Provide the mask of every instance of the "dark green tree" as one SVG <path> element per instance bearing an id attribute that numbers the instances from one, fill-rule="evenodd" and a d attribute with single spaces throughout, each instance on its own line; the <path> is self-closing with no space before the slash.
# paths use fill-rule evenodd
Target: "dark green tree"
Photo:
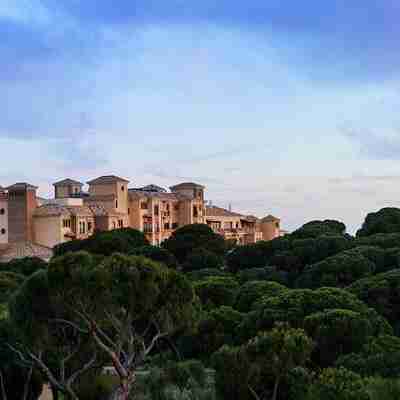
<path id="1" fill-rule="evenodd" d="M 400 209 L 396 208 L 383 208 L 377 212 L 371 213 L 367 215 L 361 229 L 357 232 L 357 236 L 360 237 L 370 236 L 375 234 L 386 233 L 400 233 Z"/>

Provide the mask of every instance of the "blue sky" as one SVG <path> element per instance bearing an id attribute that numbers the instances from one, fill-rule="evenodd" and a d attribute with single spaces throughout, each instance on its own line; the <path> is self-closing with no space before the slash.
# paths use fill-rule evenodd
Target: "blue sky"
<path id="1" fill-rule="evenodd" d="M 0 146 L 2 157 L 0 185 L 25 180 L 40 186 L 42 195 L 49 195 L 52 181 L 65 177 L 87 180 L 101 174 L 115 173 L 131 179 L 133 186 L 153 183 L 167 186 L 183 180 L 193 180 L 207 185 L 207 197 L 223 207 L 232 202 L 233 210 L 263 215 L 271 213 L 281 217 L 286 228 L 293 229 L 312 218 L 335 218 L 343 220 L 351 232 L 360 225 L 366 213 L 387 206 L 400 206 L 400 116 L 400 55 L 398 48 L 400 4 L 392 0 L 317 1 L 251 0 L 246 2 L 173 0 L 120 0 L 116 1 L 74 0 L 0 0 Z"/>

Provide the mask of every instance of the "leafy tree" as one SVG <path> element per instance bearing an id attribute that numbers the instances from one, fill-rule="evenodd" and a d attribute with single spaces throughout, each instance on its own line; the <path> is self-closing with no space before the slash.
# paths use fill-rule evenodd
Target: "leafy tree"
<path id="1" fill-rule="evenodd" d="M 337 360 L 336 365 L 338 367 L 344 367 L 347 369 L 357 373 L 364 377 L 373 376 L 378 376 L 386 378 L 396 378 L 400 377 L 400 340 L 398 337 L 386 335 L 383 335 L 376 338 L 372 338 L 369 342 L 364 345 L 362 350 L 358 353 L 352 353 L 341 357 Z"/>
<path id="2" fill-rule="evenodd" d="M 200 248 L 204 249 L 219 256 L 223 256 L 226 251 L 226 245 L 222 236 L 215 233 L 211 228 L 204 224 L 194 224 L 190 225 L 187 225 L 174 231 L 170 238 L 169 238 L 163 242 L 162 246 L 173 254 L 182 265 L 193 251 Z"/>
<path id="3" fill-rule="evenodd" d="M 174 255 L 165 249 L 155 246 L 148 245 L 148 246 L 139 247 L 134 249 L 130 252 L 130 255 L 143 256 L 148 258 L 154 261 L 162 263 L 166 265 L 167 267 L 176 269 L 178 267 L 178 263 Z"/>
<path id="4" fill-rule="evenodd" d="M 330 366 L 342 355 L 360 351 L 362 347 L 373 332 L 371 324 L 366 316 L 354 311 L 338 309 L 333 309 L 312 314 L 305 318 L 304 324 L 306 332 L 310 335 L 316 343 L 314 354 L 315 361 L 322 366 Z"/>
<path id="5" fill-rule="evenodd" d="M 251 378 L 252 376 L 251 364 L 247 355 L 246 349 L 241 347 L 231 347 L 226 345 L 212 355 L 212 364 L 216 371 L 215 380 L 218 398 L 236 400 L 248 400 L 253 399 L 253 397 L 248 389 L 252 382 Z"/>
<path id="6" fill-rule="evenodd" d="M 42 387 L 43 383 L 39 374 L 35 373 L 30 365 L 23 365 L 9 346 L 15 346 L 17 339 L 16 334 L 8 320 L 0 320 L 0 398 L 4 400 L 37 400 L 42 392 Z"/>
<path id="7" fill-rule="evenodd" d="M 242 340 L 249 339 L 257 334 L 257 332 L 272 329 L 277 322 L 288 322 L 292 327 L 304 328 L 304 319 L 309 315 L 331 309 L 341 309 L 354 311 L 366 316 L 370 321 L 373 328 L 373 335 L 377 335 L 385 333 L 391 334 L 391 328 L 387 321 L 385 320 L 374 311 L 370 309 L 354 295 L 343 289 L 333 288 L 321 288 L 316 290 L 304 289 L 289 290 L 283 291 L 276 296 L 263 298 L 255 310 L 247 315 L 240 327 L 240 333 Z"/>
<path id="8" fill-rule="evenodd" d="M 253 304 L 264 297 L 268 297 L 275 296 L 288 288 L 275 282 L 261 281 L 250 281 L 241 286 L 237 295 L 235 304 L 235 308 L 241 312 L 249 312 L 253 309 Z"/>
<path id="9" fill-rule="evenodd" d="M 240 283 L 244 283 L 250 281 L 269 281 L 276 282 L 282 285 L 289 286 L 289 274 L 285 271 L 278 270 L 278 267 L 266 267 L 262 268 L 256 268 L 246 269 L 238 272 L 236 276 Z"/>
<path id="10" fill-rule="evenodd" d="M 232 276 L 229 272 L 224 271 L 220 269 L 212 269 L 208 268 L 199 270 L 195 271 L 192 271 L 184 275 L 192 281 L 200 281 L 207 278 L 220 276 L 221 277 L 229 277 L 233 278 L 233 274 Z"/>
<path id="11" fill-rule="evenodd" d="M 357 237 L 362 237 L 369 236 L 380 233 L 400 233 L 400 209 L 396 208 L 383 208 L 377 212 L 369 213 L 366 217 L 361 229 L 357 233 Z"/>
<path id="12" fill-rule="evenodd" d="M 240 285 L 233 278 L 223 277 L 211 277 L 201 281 L 195 282 L 193 286 L 196 294 L 200 299 L 203 305 L 208 309 L 210 309 L 224 305 L 227 306 L 233 306 Z"/>
<path id="13" fill-rule="evenodd" d="M 113 366 L 119 378 L 119 384 L 112 396 L 113 399 L 127 399 L 132 390 L 137 368 L 141 366 L 160 340 L 185 327 L 190 321 L 192 313 L 193 291 L 190 285 L 182 275 L 144 257 L 116 254 L 103 260 L 99 265 L 93 262 L 93 258 L 89 253 L 70 253 L 51 261 L 48 272 L 43 278 L 48 280 L 48 304 L 64 318 L 57 318 L 57 325 L 71 328 L 77 337 L 88 340 L 84 347 L 92 346 L 94 353 L 101 352 Z M 13 306 L 14 314 L 19 320 L 21 329 L 25 331 L 21 319 L 26 302 Z M 35 306 L 35 297 L 31 296 L 33 307 L 32 314 L 36 324 L 40 319 L 41 308 Z M 72 398 L 76 398 L 72 388 L 63 387 Z M 47 314 L 42 332 L 49 328 L 49 320 Z M 83 370 L 92 360 L 87 363 L 78 365 Z M 24 288 L 20 295 L 26 297 Z M 68 347 L 64 339 L 63 346 Z M 37 337 L 38 330 L 34 329 Z"/>
<path id="14" fill-rule="evenodd" d="M 371 377 L 365 380 L 366 389 L 368 393 L 371 400 L 396 400 L 400 398 L 400 379 L 384 379 L 377 377 Z"/>
<path id="15" fill-rule="evenodd" d="M 344 368 L 329 368 L 322 371 L 317 379 L 310 387 L 310 389 L 305 400 L 370 400 L 366 387 L 361 377 L 353 372 L 349 371 Z"/>
<path id="16" fill-rule="evenodd" d="M 315 220 L 317 221 L 312 221 L 305 224 L 300 228 L 291 234 L 292 237 L 300 239 L 315 238 L 325 235 L 330 235 L 334 236 L 339 235 L 344 235 L 346 231 L 346 226 L 341 222 L 333 220 L 327 220 L 323 221 Z"/>
<path id="17" fill-rule="evenodd" d="M 110 231 L 97 232 L 86 240 L 76 240 L 60 244 L 54 247 L 54 256 L 62 256 L 69 252 L 86 251 L 90 253 L 105 256 L 109 256 L 117 252 L 127 254 L 131 253 L 134 249 L 149 245 L 148 241 L 143 233 L 137 230 L 130 228 L 123 228 Z"/>
<path id="18" fill-rule="evenodd" d="M 25 278 L 23 275 L 17 273 L 5 271 L 0 271 L 0 303 L 6 303 L 10 297 L 18 288 L 21 285 Z"/>
<path id="19" fill-rule="evenodd" d="M 361 278 L 369 276 L 375 271 L 375 264 L 358 251 L 348 250 L 326 259 L 307 268 L 297 281 L 296 286 L 304 288 L 333 287 L 345 287 Z"/>
<path id="20" fill-rule="evenodd" d="M 26 277 L 31 275 L 39 270 L 47 269 L 47 263 L 41 259 L 36 257 L 26 257 L 24 258 L 17 258 L 10 261 L 6 263 L 0 263 L 0 272 L 4 271 L 7 272 L 11 272 L 22 275 Z"/>
<path id="21" fill-rule="evenodd" d="M 373 246 L 380 247 L 384 249 L 394 248 L 396 247 L 400 247 L 400 233 L 380 233 L 369 236 L 365 236 L 357 237 L 356 242 L 358 246 Z"/>
<path id="22" fill-rule="evenodd" d="M 199 350 L 202 356 L 206 356 L 207 357 L 219 349 L 222 345 L 234 345 L 238 327 L 244 318 L 243 314 L 227 306 L 222 306 L 215 309 L 206 314 L 198 324 L 196 337 L 199 344 Z"/>
<path id="23" fill-rule="evenodd" d="M 253 363 L 258 374 L 266 373 L 267 371 L 274 376 L 274 380 L 272 400 L 277 400 L 280 382 L 287 377 L 290 371 L 296 367 L 303 366 L 307 363 L 309 359 L 314 346 L 312 341 L 303 330 L 290 328 L 287 324 L 279 324 L 272 331 L 260 334 L 249 343 L 247 347 L 249 358 Z"/>
<path id="24" fill-rule="evenodd" d="M 400 266 L 400 247 L 396 247 L 392 248 L 384 249 L 385 253 L 385 262 L 384 267 L 375 272 L 379 273 L 387 272 L 394 269 L 398 269 Z"/>
<path id="25" fill-rule="evenodd" d="M 183 265 L 183 271 L 191 271 L 207 269 L 218 269 L 223 265 L 223 261 L 222 257 L 206 249 L 202 248 L 196 248 L 187 256 L 186 260 Z"/>
<path id="26" fill-rule="evenodd" d="M 380 314 L 384 316 L 395 328 L 395 332 L 400 332 L 400 327 L 399 323 L 400 315 L 400 270 L 395 270 L 380 274 L 375 276 L 359 280 L 349 287 L 349 291 L 357 296 L 361 300 L 373 308 Z"/>

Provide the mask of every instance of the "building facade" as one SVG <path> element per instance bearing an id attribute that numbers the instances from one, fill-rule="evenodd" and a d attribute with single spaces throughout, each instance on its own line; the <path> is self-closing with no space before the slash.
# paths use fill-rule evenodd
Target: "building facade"
<path id="1" fill-rule="evenodd" d="M 5 190 L 1 187 L 0 188 L 0 246 L 6 246 L 8 243 L 8 195 Z"/>
<path id="2" fill-rule="evenodd" d="M 84 239 L 90 236 L 96 231 L 107 231 L 125 227 L 129 227 L 142 231 L 152 245 L 158 245 L 170 237 L 173 232 L 180 227 L 193 223 L 207 224 L 217 233 L 240 244 L 254 243 L 260 240 L 270 240 L 280 235 L 280 220 L 271 216 L 261 219 L 236 213 L 217 207 L 207 206 L 205 199 L 205 187 L 196 183 L 186 182 L 173 186 L 168 190 L 155 185 L 150 185 L 140 188 L 129 188 L 129 181 L 114 175 L 107 175 L 88 181 L 88 192 L 83 191 L 84 184 L 76 180 L 66 179 L 54 183 L 54 198 L 50 200 L 38 198 L 36 192 L 38 187 L 25 183 L 17 183 L 0 192 L 0 243 L 5 242 L 14 243 L 29 242 L 48 248 L 75 239 Z M 2 228 L 5 232 L 2 238 Z"/>

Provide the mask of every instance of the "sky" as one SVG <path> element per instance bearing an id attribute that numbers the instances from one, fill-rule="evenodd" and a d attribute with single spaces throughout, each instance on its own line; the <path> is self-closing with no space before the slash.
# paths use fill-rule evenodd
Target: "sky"
<path id="1" fill-rule="evenodd" d="M 395 0 L 302 0 L 249 0 L 245 1 L 219 0 L 0 0 L 0 185 L 6 186 L 17 181 L 26 181 L 40 187 L 39 195 L 51 196 L 53 182 L 68 177 L 84 181 L 105 174 L 114 174 L 130 179 L 132 188 L 152 183 L 166 187 L 184 181 L 194 181 L 206 185 L 206 196 L 213 204 L 261 217 L 270 214 L 280 217 L 284 228 L 292 231 L 309 220 L 331 218 L 345 222 L 349 232 L 354 232 L 362 223 L 367 213 L 389 206 L 400 207 L 400 54 L 398 50 L 400 3 Z"/>

